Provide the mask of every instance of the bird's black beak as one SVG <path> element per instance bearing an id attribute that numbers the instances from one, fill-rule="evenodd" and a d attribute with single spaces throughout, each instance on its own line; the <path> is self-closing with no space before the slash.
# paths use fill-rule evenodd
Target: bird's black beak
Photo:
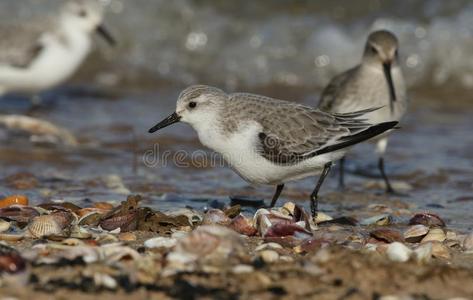
<path id="1" fill-rule="evenodd" d="M 386 80 L 388 85 L 390 96 L 390 104 L 391 112 L 393 111 L 394 107 L 393 108 L 394 103 L 396 100 L 396 95 L 394 86 L 392 78 L 391 69 L 391 62 L 384 62 L 383 65 L 383 69 Z"/>
<path id="2" fill-rule="evenodd" d="M 97 26 L 96 31 L 104 40 L 112 46 L 114 46 L 116 45 L 116 41 L 110 33 L 103 24 L 101 24 Z"/>
<path id="3" fill-rule="evenodd" d="M 157 131 L 170 125 L 180 121 L 181 117 L 175 112 L 169 116 L 154 126 L 147 132 L 152 133 L 153 133 Z"/>

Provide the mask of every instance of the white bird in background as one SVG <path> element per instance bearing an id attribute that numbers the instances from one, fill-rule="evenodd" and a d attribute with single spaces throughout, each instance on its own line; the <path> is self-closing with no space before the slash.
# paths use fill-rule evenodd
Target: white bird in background
<path id="1" fill-rule="evenodd" d="M 368 122 L 374 124 L 391 121 L 400 121 L 407 109 L 407 93 L 402 71 L 399 64 L 398 51 L 399 45 L 396 36 L 391 32 L 384 30 L 371 32 L 367 40 L 363 56 L 360 64 L 334 77 L 325 88 L 322 93 L 318 108 L 331 113 L 344 113 L 376 107 L 382 108 L 371 112 L 364 116 Z M 384 163 L 384 155 L 386 151 L 389 131 L 373 139 L 376 144 L 376 149 L 379 156 L 378 167 L 385 182 L 387 193 L 395 193 L 385 172 Z M 340 178 L 339 185 L 343 187 L 344 158 L 340 163 Z"/>
<path id="2" fill-rule="evenodd" d="M 73 0 L 64 4 L 57 15 L 50 20 L 39 23 L 25 22 L 15 26 L 0 27 L 0 95 L 11 92 L 28 93 L 37 93 L 54 87 L 64 82 L 74 74 L 91 50 L 92 42 L 92 33 L 97 32 L 103 36 L 107 42 L 113 45 L 115 41 L 102 25 L 103 13 L 103 8 L 97 1 L 89 0 Z"/>

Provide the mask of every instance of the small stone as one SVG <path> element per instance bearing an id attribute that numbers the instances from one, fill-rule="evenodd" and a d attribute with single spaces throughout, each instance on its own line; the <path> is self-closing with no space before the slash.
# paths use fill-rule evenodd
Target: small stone
<path id="1" fill-rule="evenodd" d="M 411 256 L 412 250 L 403 244 L 399 242 L 393 242 L 387 247 L 386 254 L 391 261 L 401 262 L 405 262 L 409 260 L 410 256 Z"/>
<path id="2" fill-rule="evenodd" d="M 235 274 L 243 274 L 250 273 L 254 272 L 254 267 L 250 265 L 240 264 L 238 265 L 237 265 L 232 268 L 232 272 Z"/>
<path id="3" fill-rule="evenodd" d="M 147 248 L 171 248 L 175 246 L 177 242 L 178 241 L 174 238 L 159 237 L 155 237 L 147 240 L 144 242 L 144 246 Z"/>
<path id="4" fill-rule="evenodd" d="M 272 250 L 264 250 L 260 252 L 259 251 L 259 255 L 263 261 L 267 263 L 271 263 L 275 262 L 279 260 L 279 255 L 276 251 Z"/>

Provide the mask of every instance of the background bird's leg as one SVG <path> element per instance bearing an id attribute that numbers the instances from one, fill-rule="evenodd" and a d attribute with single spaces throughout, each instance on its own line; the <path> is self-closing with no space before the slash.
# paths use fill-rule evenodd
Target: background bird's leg
<path id="1" fill-rule="evenodd" d="M 318 209 L 318 193 L 323 183 L 331 168 L 332 163 L 330 162 L 329 162 L 324 165 L 324 168 L 319 178 L 315 188 L 312 193 L 310 197 L 310 204 L 311 214 L 314 219 L 317 215 Z"/>
<path id="2" fill-rule="evenodd" d="M 344 156 L 341 160 L 340 158 L 339 167 L 339 179 L 338 188 L 342 190 L 345 188 L 344 175 L 344 168 L 345 162 L 345 158 Z"/>
<path id="3" fill-rule="evenodd" d="M 274 194 L 271 202 L 270 207 L 274 207 L 284 187 L 284 184 L 279 184 L 281 185 L 277 185 L 276 190 Z"/>
<path id="4" fill-rule="evenodd" d="M 393 194 L 397 194 L 395 190 L 393 189 L 388 177 L 387 176 L 385 171 L 384 156 L 387 147 L 388 139 L 386 138 L 381 138 L 377 143 L 376 147 L 376 151 L 379 155 L 378 166 L 378 168 L 385 183 L 386 187 L 386 193 Z"/>

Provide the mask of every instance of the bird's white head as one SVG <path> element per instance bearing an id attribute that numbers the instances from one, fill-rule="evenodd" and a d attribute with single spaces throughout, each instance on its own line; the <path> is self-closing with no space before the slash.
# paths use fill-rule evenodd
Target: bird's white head
<path id="1" fill-rule="evenodd" d="M 103 6 L 95 0 L 72 0 L 65 3 L 61 9 L 60 20 L 64 27 L 83 32 L 89 34 L 96 31 L 108 42 L 113 45 L 116 42 L 102 24 L 104 12 L 103 10 Z"/>
<path id="2" fill-rule="evenodd" d="M 207 124 L 212 120 L 217 120 L 221 109 L 224 106 L 228 96 L 224 91 L 214 87 L 202 85 L 195 85 L 189 87 L 182 91 L 178 98 L 175 112 L 149 130 L 150 133 L 154 132 L 158 130 L 180 121 L 188 123 L 196 129 L 200 128 L 202 124 Z"/>

